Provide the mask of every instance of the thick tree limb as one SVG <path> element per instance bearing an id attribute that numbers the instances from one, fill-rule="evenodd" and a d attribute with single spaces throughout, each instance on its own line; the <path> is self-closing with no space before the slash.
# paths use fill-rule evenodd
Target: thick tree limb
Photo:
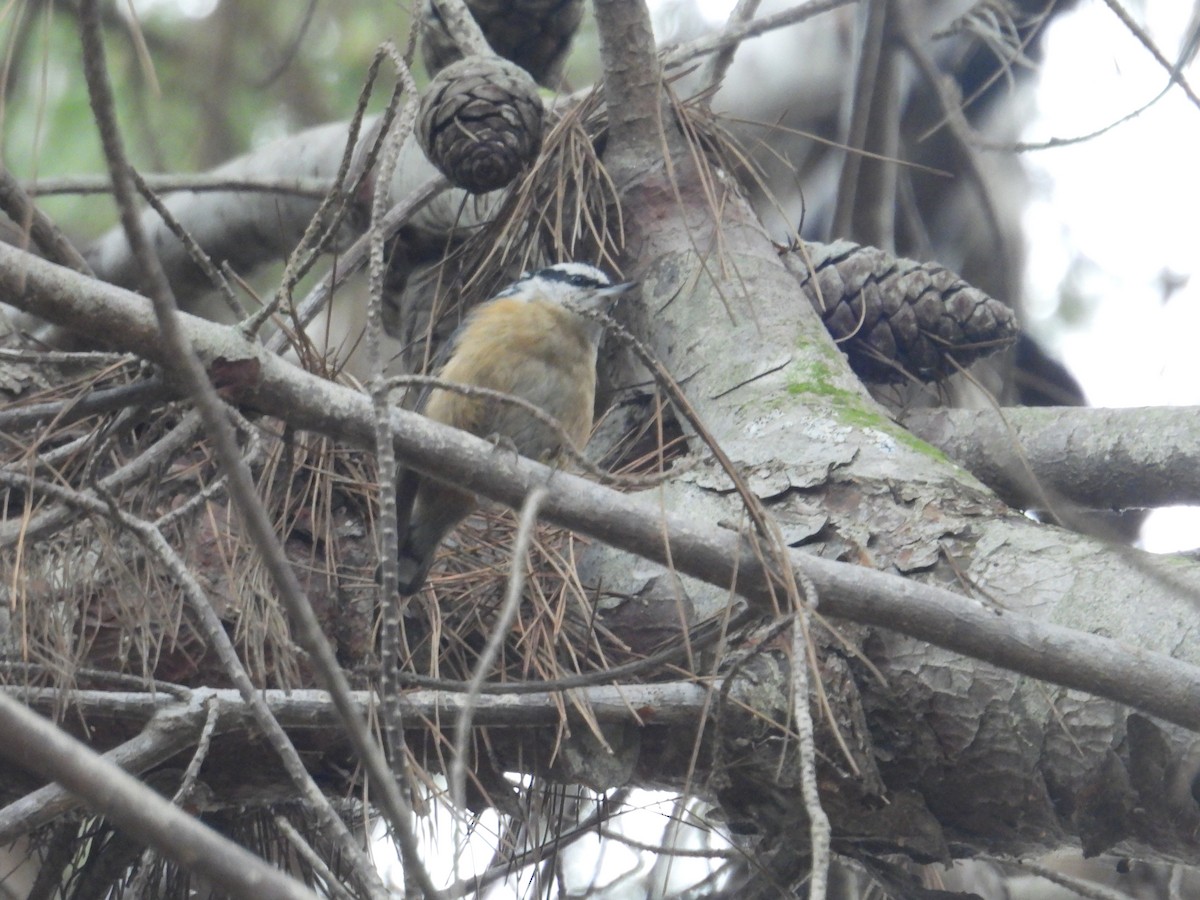
<path id="1" fill-rule="evenodd" d="M 816 583 L 824 613 L 890 629 L 1005 668 L 1130 705 L 1191 729 L 1200 730 L 1200 669 L 1163 655 L 1105 638 L 995 610 L 950 591 L 886 573 L 794 552 L 792 561 Z M 418 470 L 516 507 L 534 484 L 547 484 L 545 518 L 708 582 L 735 590 L 755 603 L 770 603 L 766 576 L 757 553 L 733 531 L 666 513 L 648 498 L 630 497 L 527 460 L 493 452 L 493 445 L 400 409 L 391 413 L 397 455 Z M 246 382 L 239 398 L 243 404 L 282 418 L 296 428 L 314 430 L 365 448 L 372 446 L 373 428 L 369 397 L 312 376 L 244 341 L 234 330 L 185 315 L 180 324 L 206 364 L 220 358 L 251 361 L 258 374 Z M 121 289 L 98 283 L 12 248 L 0 246 L 0 288 L 14 305 L 66 327 L 80 329 L 157 361 L 165 353 L 147 300 Z M 1175 579 L 1186 575 L 1177 564 L 1170 569 Z M 1145 558 L 1146 567 L 1158 565 L 1152 556 Z"/>
<path id="2" fill-rule="evenodd" d="M 904 417 L 906 427 L 956 460 L 1011 504 L 1020 508 L 1041 507 L 1047 494 L 1090 509 L 1106 510 L 1191 504 L 1200 505 L 1200 462 L 1196 452 L 1200 442 L 1200 407 L 1104 409 L 1075 407 L 1029 407 L 1025 408 L 917 410 Z"/>

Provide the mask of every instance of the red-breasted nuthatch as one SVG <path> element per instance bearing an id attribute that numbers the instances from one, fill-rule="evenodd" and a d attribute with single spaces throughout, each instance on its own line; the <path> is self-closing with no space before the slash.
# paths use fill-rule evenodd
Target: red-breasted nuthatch
<path id="1" fill-rule="evenodd" d="M 440 380 L 486 388 L 524 399 L 557 420 L 576 447 L 583 447 L 592 428 L 598 346 L 603 333 L 602 323 L 579 312 L 606 311 L 615 296 L 634 286 L 630 283 L 613 285 L 603 272 L 587 264 L 568 261 L 526 275 L 474 310 L 451 340 L 451 356 L 438 374 Z M 397 496 L 399 527 L 399 591 L 408 596 L 422 586 L 441 540 L 477 505 L 476 495 L 405 469 L 399 474 Z M 500 439 L 523 455 L 548 463 L 559 456 L 563 436 L 520 406 L 434 388 L 418 409 L 431 419 L 483 437 Z"/>

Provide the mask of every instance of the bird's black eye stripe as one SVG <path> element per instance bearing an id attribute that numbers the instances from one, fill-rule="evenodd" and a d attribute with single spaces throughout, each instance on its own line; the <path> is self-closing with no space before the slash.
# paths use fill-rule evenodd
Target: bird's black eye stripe
<path id="1" fill-rule="evenodd" d="M 567 272 L 557 268 L 546 268 L 534 273 L 531 277 L 538 277 L 567 284 L 573 287 L 583 289 L 596 289 L 606 286 L 606 283 L 595 278 L 582 273 Z"/>

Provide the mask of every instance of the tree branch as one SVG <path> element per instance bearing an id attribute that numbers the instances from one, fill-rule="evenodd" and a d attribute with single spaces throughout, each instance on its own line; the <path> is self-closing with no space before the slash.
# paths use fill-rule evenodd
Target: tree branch
<path id="1" fill-rule="evenodd" d="M 793 551 L 792 562 L 812 579 L 821 595 L 822 613 L 887 628 L 1001 667 L 1127 704 L 1191 729 L 1200 730 L 1200 669 L 1167 656 L 1090 634 L 997 611 L 958 594 L 911 579 Z M 390 414 L 397 455 L 417 470 L 517 508 L 534 484 L 548 485 L 544 518 L 635 554 L 736 592 L 769 611 L 770 591 L 760 555 L 734 531 L 662 511 L 655 501 L 628 496 L 528 460 L 495 453 L 492 444 L 397 408 Z M 253 360 L 259 376 L 239 397 L 247 405 L 287 421 L 295 428 L 313 430 L 365 448 L 372 446 L 373 428 L 369 397 L 304 372 L 240 338 L 231 328 L 181 315 L 181 327 L 200 355 L 209 362 L 217 358 Z M 111 342 L 159 361 L 165 352 L 146 299 L 88 279 L 10 247 L 0 245 L 0 291 L 7 292 L 10 303 L 63 326 L 109 336 Z M 1174 579 L 1195 577 L 1182 566 L 1169 567 Z M 1163 565 L 1147 554 L 1144 567 Z"/>
<path id="2" fill-rule="evenodd" d="M 1016 508 L 1040 507 L 1046 493 L 1090 509 L 1106 510 L 1188 504 L 1200 505 L 1200 427 L 1200 407 L 1106 409 L 1077 407 L 1030 407 L 979 410 L 961 409 L 917 410 L 906 415 L 902 423 L 912 432 L 947 453 Z"/>
<path id="3" fill-rule="evenodd" d="M 315 900 L 316 894 L 237 844 L 221 836 L 181 810 L 114 764 L 5 694 L 0 696 L 0 754 L 21 766 L 56 781 L 86 801 L 93 810 L 148 845 L 237 896 L 297 900 Z"/>
<path id="4" fill-rule="evenodd" d="M 604 69 L 604 91 L 610 125 L 610 141 L 605 153 L 605 164 L 618 187 L 645 168 L 649 161 L 663 158 L 662 129 L 665 118 L 661 68 L 657 54 L 649 13 L 644 0 L 610 0 L 594 7 Z"/>
<path id="5" fill-rule="evenodd" d="M 84 274 L 90 274 L 91 270 L 86 261 L 52 220 L 39 209 L 6 167 L 0 164 L 0 207 L 21 231 L 26 233 L 47 257 L 60 264 L 68 266 Z"/>
<path id="6" fill-rule="evenodd" d="M 145 709 L 139 720 L 148 725 L 140 734 L 104 754 L 103 759 L 123 770 L 138 774 L 163 762 L 195 742 L 203 724 L 204 708 L 198 704 L 172 699 L 166 703 Z M 0 846 L 47 823 L 78 804 L 74 794 L 58 784 L 49 784 L 0 809 Z M 55 693 L 59 700 L 44 703 L 43 708 L 49 712 L 61 706 L 62 699 L 60 691 L 39 691 L 44 694 Z M 11 695 L 25 701 L 25 689 L 4 688 L 0 694 Z M 108 692 L 94 691 L 100 695 Z"/>
<path id="7" fill-rule="evenodd" d="M 236 689 L 196 688 L 185 698 L 173 697 L 160 691 L 73 690 L 69 704 L 89 718 L 142 723 L 176 710 L 192 710 L 183 740 L 166 755 L 193 744 L 202 724 L 205 705 L 210 701 L 217 703 L 221 733 L 254 727 L 253 711 Z M 683 681 L 648 684 L 599 685 L 571 690 L 584 698 L 597 721 L 675 726 L 694 725 L 710 694 L 708 686 Z M 559 690 L 515 694 L 477 694 L 469 715 L 473 726 L 535 727 L 560 725 Z M 328 692 L 308 689 L 273 689 L 258 692 L 276 720 L 287 729 L 340 729 L 343 723 Z M 468 714 L 464 692 L 437 690 L 412 690 L 403 692 L 403 706 L 413 721 L 425 719 L 451 725 Z M 63 704 L 62 692 L 52 687 L 34 688 L 0 685 L 0 694 L 13 696 L 32 708 L 49 711 Z M 350 694 L 357 708 L 365 715 L 377 701 L 372 692 L 354 691 Z M 736 685 L 730 695 L 734 700 L 744 700 Z M 131 759 L 135 741 L 130 741 L 124 754 Z M 0 841 L 10 836 L 6 829 L 0 832 Z M 141 767 L 148 768 L 158 760 L 152 760 Z"/>

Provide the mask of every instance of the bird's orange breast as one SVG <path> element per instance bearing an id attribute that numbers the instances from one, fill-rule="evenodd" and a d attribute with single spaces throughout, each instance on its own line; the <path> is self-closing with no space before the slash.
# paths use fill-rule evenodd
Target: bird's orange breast
<path id="1" fill-rule="evenodd" d="M 529 301 L 501 298 L 479 307 L 465 323 L 452 356 L 438 376 L 444 380 L 470 386 L 477 386 L 521 397 L 560 421 L 573 442 L 581 447 L 590 432 L 594 404 L 596 351 L 580 318 L 557 303 L 538 300 Z M 502 404 L 435 389 L 424 409 L 427 416 L 484 437 L 496 435 L 511 439 L 523 454 L 542 458 L 555 453 L 561 441 L 526 411 L 509 404 Z"/>

